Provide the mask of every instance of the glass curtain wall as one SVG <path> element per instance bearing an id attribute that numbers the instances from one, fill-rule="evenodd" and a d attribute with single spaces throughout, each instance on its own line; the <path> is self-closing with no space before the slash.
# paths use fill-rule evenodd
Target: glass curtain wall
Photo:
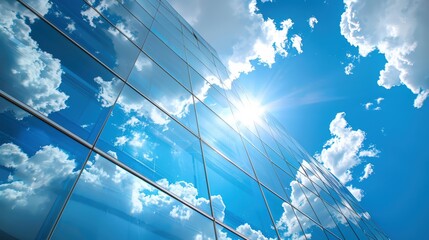
<path id="1" fill-rule="evenodd" d="M 242 110 L 249 102 L 244 92 L 234 83 L 232 89 L 227 70 L 211 46 L 164 0 L 78 0 L 74 1 L 52 0 L 1 0 L 0 5 L 0 79 L 0 239 L 388 239 L 337 179 L 312 158 L 292 139 L 278 122 L 267 114 L 253 121 L 243 121 Z"/>

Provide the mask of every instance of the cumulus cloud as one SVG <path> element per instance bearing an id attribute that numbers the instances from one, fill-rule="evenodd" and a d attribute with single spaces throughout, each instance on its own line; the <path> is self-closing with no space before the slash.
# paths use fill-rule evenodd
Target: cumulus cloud
<path id="1" fill-rule="evenodd" d="M 380 107 L 381 102 L 385 99 L 381 97 L 378 98 L 374 100 L 376 101 L 372 102 L 368 102 L 364 104 L 365 109 L 368 110 L 372 110 L 377 111 L 381 110 L 381 105 Z"/>
<path id="2" fill-rule="evenodd" d="M 227 65 L 231 74 L 231 79 L 237 79 L 241 73 L 248 73 L 254 70 L 254 63 L 263 64 L 269 66 L 275 63 L 275 57 L 278 55 L 283 57 L 287 56 L 287 34 L 293 23 L 291 19 L 284 20 L 279 23 L 280 27 L 277 28 L 275 22 L 271 18 L 264 19 L 263 15 L 259 13 L 256 4 L 257 0 L 223 0 L 219 1 L 199 0 L 193 0 L 191 3 L 187 0 L 169 0 L 173 7 L 192 24 L 195 29 L 217 50 L 221 58 Z M 194 7 L 190 10 L 189 5 Z"/>
<path id="3" fill-rule="evenodd" d="M 112 106 L 115 102 L 117 97 L 117 103 L 126 114 L 135 113 L 139 117 L 148 117 L 155 123 L 161 125 L 167 125 L 170 121 L 169 117 L 161 112 L 160 110 L 149 102 L 144 99 L 139 95 L 132 90 L 128 89 L 124 90 L 118 99 L 118 91 L 119 87 L 124 84 L 120 79 L 114 78 L 110 81 L 106 81 L 102 78 L 98 76 L 94 80 L 99 86 L 99 91 L 97 95 L 98 99 L 101 103 L 103 107 L 108 107 Z M 181 116 L 186 113 L 190 103 L 188 104 L 189 100 L 185 102 L 189 105 L 182 106 L 182 112 L 178 110 L 177 114 Z M 121 127 L 123 130 L 124 126 Z"/>
<path id="4" fill-rule="evenodd" d="M 265 237 L 261 231 L 252 229 L 252 227 L 247 223 L 246 223 L 237 227 L 236 230 L 240 233 L 241 233 L 249 239 L 254 240 L 272 240 L 275 238 L 269 238 Z"/>
<path id="5" fill-rule="evenodd" d="M 316 17 L 313 16 L 309 18 L 308 21 L 310 28 L 314 29 L 316 23 L 317 25 L 318 21 Z"/>
<path id="6" fill-rule="evenodd" d="M 364 196 L 363 191 L 364 190 L 353 187 L 353 185 L 349 185 L 348 187 L 347 185 L 347 188 L 352 195 L 357 199 L 355 200 L 361 201 L 361 200 L 363 197 Z"/>
<path id="7" fill-rule="evenodd" d="M 366 149 L 364 148 L 365 132 L 359 129 L 354 131 L 345 119 L 345 112 L 339 112 L 330 124 L 330 132 L 332 136 L 325 144 L 320 154 L 315 154 L 314 157 L 336 176 L 342 184 L 346 184 L 353 180 L 352 169 L 362 163 L 362 157 L 377 157 L 380 151 L 372 145 Z"/>
<path id="8" fill-rule="evenodd" d="M 146 207 L 157 207 L 162 211 L 166 211 L 173 218 L 181 220 L 190 220 L 194 211 L 178 202 L 168 195 L 149 184 L 139 179 L 117 166 L 105 160 L 102 160 L 99 155 L 95 155 L 93 159 L 88 162 L 86 167 L 81 176 L 82 181 L 87 182 L 95 186 L 100 186 L 104 185 L 106 181 L 111 181 L 113 184 L 122 186 L 127 196 L 130 196 L 130 213 L 135 214 L 140 214 L 144 212 Z M 198 189 L 191 183 L 183 181 L 177 181 L 171 184 L 167 179 L 163 178 L 156 182 L 158 185 L 191 204 L 197 207 L 209 207 L 209 200 L 199 196 Z M 216 196 L 217 201 L 223 202 L 221 196 Z"/>
<path id="9" fill-rule="evenodd" d="M 346 75 L 350 75 L 353 74 L 352 70 L 353 70 L 355 66 L 354 65 L 353 63 L 349 63 L 344 69 L 344 71 Z"/>
<path id="10" fill-rule="evenodd" d="M 36 20 L 35 16 L 27 11 L 18 10 L 17 3 L 11 3 L 5 2 L 3 7 L 0 10 L 2 17 L 0 20 L 0 49 L 4 60 L 0 66 L 0 70 L 3 79 L 0 83 L 1 89 L 6 92 L 25 103 L 46 116 L 54 112 L 57 112 L 66 108 L 66 101 L 70 96 L 59 90 L 62 80 L 62 72 L 60 60 L 55 58 L 49 53 L 42 50 L 34 39 L 30 35 L 31 31 L 31 27 L 26 21 L 27 18 L 30 24 Z M 44 14 L 48 12 L 51 5 L 48 1 L 41 1 L 36 4 Z M 17 108 L 12 109 L 17 119 L 21 119 L 29 115 L 27 113 Z M 0 112 L 7 110 L 0 108 Z"/>
<path id="11" fill-rule="evenodd" d="M 359 178 L 359 181 L 362 181 L 366 179 L 372 174 L 374 170 L 373 169 L 374 165 L 370 163 L 369 163 L 365 165 L 364 171 L 364 175 Z"/>
<path id="12" fill-rule="evenodd" d="M 428 42 L 429 30 L 426 23 L 429 22 L 429 16 L 426 11 L 429 7 L 429 2 L 424 0 L 398 0 L 390 1 L 386 0 L 378 1 L 363 0 L 359 1 L 351 0 L 344 0 L 345 8 L 345 12 L 342 14 L 340 23 L 341 33 L 351 45 L 358 47 L 360 55 L 365 57 L 371 52 L 376 50 L 385 55 L 387 62 L 383 70 L 380 71 L 378 82 L 379 85 L 389 89 L 394 86 L 404 85 L 417 95 L 416 99 L 413 106 L 420 109 L 428 95 L 429 83 L 429 76 L 426 61 L 426 56 L 429 51 L 429 46 Z"/>
<path id="13" fill-rule="evenodd" d="M 293 46 L 297 51 L 299 54 L 303 53 L 302 46 L 303 46 L 302 42 L 302 38 L 298 35 L 295 34 L 291 39 L 292 44 L 292 48 Z"/>
<path id="14" fill-rule="evenodd" d="M 21 208 L 25 207 L 31 202 L 31 209 L 36 209 L 40 206 L 44 205 L 49 199 L 49 193 L 47 190 L 56 186 L 60 186 L 63 181 L 76 173 L 74 170 L 76 166 L 75 159 L 70 159 L 69 155 L 62 150 L 51 145 L 47 145 L 40 148 L 33 156 L 29 156 L 17 145 L 13 143 L 5 143 L 0 146 L 0 165 L 7 169 L 11 169 L 8 180 L 0 184 L 0 202 L 6 202 L 14 208 Z"/>

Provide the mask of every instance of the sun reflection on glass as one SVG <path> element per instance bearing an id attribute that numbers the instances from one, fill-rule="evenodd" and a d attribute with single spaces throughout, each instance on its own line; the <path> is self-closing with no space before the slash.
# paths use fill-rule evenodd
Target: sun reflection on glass
<path id="1" fill-rule="evenodd" d="M 263 116 L 265 112 L 265 108 L 258 100 L 254 99 L 249 99 L 239 110 L 237 115 L 237 119 L 238 123 L 245 125 L 247 127 L 251 127 L 254 122 L 258 122 Z"/>

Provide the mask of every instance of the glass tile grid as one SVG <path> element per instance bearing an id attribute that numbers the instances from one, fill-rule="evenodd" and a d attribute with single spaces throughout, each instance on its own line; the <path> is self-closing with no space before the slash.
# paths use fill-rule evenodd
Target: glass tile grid
<path id="1" fill-rule="evenodd" d="M 237 135 L 234 141 L 243 152 L 240 156 L 227 148 L 228 138 L 220 146 L 215 133 L 208 142 L 205 136 L 210 132 L 210 118 L 206 119 L 196 109 L 199 104 L 210 111 L 217 109 L 195 99 L 198 91 L 190 79 L 190 65 L 211 84 L 202 86 L 216 89 L 227 96 L 224 106 L 231 114 L 248 102 L 245 93 L 235 81 L 229 91 L 219 82 L 228 80 L 228 71 L 219 59 L 215 50 L 164 0 L 89 1 L 65 2 L 54 0 L 50 4 L 44 5 L 24 0 L 5 0 L 0 5 L 7 21 L 0 21 L 0 37 L 8 62 L 0 70 L 3 76 L 8 76 L 18 84 L 28 80 L 49 82 L 43 98 L 18 93 L 5 84 L 0 84 L 0 117 L 3 124 L 24 124 L 13 133 L 8 129 L 1 129 L 0 135 L 5 139 L 0 147 L 0 191 L 7 193 L 21 185 L 21 200 L 12 205 L 0 197 L 0 206 L 6 207 L 5 214 L 14 214 L 25 205 L 34 207 L 37 201 L 27 202 L 30 196 L 42 201 L 46 194 L 54 194 L 55 207 L 39 218 L 28 218 L 37 229 L 23 237 L 15 230 L 25 227 L 17 214 L 14 229 L 0 220 L 0 229 L 5 237 L 34 238 L 86 238 L 124 236 L 131 238 L 139 237 L 196 239 L 268 237 L 285 239 L 299 237 L 336 239 L 357 237 L 362 238 L 387 239 L 386 235 L 370 220 L 364 218 L 363 211 L 336 178 L 311 158 L 277 121 L 268 114 L 257 126 L 253 136 L 235 125 L 234 116 L 223 113 L 219 133 L 228 129 Z M 46 150 L 54 151 L 55 161 L 64 166 L 74 161 L 77 165 L 66 172 L 56 173 L 57 177 L 67 174 L 75 176 L 76 185 L 69 184 L 60 191 L 49 192 L 42 189 L 34 196 L 24 192 L 26 184 L 31 184 L 30 175 L 2 152 L 12 148 L 23 159 L 35 159 Z M 201 149 L 200 142 L 218 155 L 236 169 L 237 173 L 255 186 L 251 196 L 260 199 L 259 217 L 242 216 L 242 220 L 234 219 L 234 215 L 253 211 L 241 205 L 226 192 L 216 190 L 217 179 L 213 180 L 213 167 Z M 152 75 L 139 81 L 128 79 L 132 69 L 148 69 L 150 61 L 139 61 L 138 56 L 146 53 L 159 69 L 157 75 Z M 147 37 L 163 43 L 166 50 L 183 62 L 182 66 L 173 68 L 163 55 L 156 57 L 153 45 L 146 45 Z M 193 156 L 201 166 L 177 176 L 167 175 L 174 163 L 186 167 L 183 156 Z M 97 225 L 77 224 L 75 219 L 85 208 L 106 220 Z M 21 61 L 22 56 L 48 67 L 34 70 L 41 72 L 36 78 L 31 79 Z M 97 147 L 102 137 L 114 128 L 124 135 L 114 137 L 111 147 Z M 149 83 L 159 81 L 161 76 L 169 76 L 173 84 L 163 90 Z M 38 130 L 40 143 L 25 141 L 23 133 Z M 272 207 L 273 202 L 287 205 L 294 215 L 274 211 L 287 211 L 280 206 Z M 117 232 L 99 231 L 113 224 L 121 227 Z M 16 41 L 9 36 L 18 30 L 25 36 Z M 174 108 L 165 104 L 180 101 L 185 103 L 184 107 Z M 126 203 L 120 207 L 108 202 L 112 193 L 117 196 L 110 200 Z M 36 169 L 43 167 L 42 162 L 25 162 Z M 158 225 L 151 224 L 154 213 L 159 213 Z M 270 165 L 271 177 L 263 170 L 266 163 Z M 46 100 L 53 100 L 55 104 L 47 109 Z M 174 131 L 186 133 L 183 141 Z M 295 223 L 295 232 L 284 231 Z M 81 231 L 70 233 L 72 224 Z M 182 95 L 170 94 L 171 90 L 186 93 Z M 266 225 L 258 223 L 261 217 L 266 219 Z M 137 97 L 127 99 L 129 91 Z M 121 152 L 126 148 L 130 160 Z M 53 43 L 47 44 L 47 39 L 58 39 Z M 71 143 L 79 147 L 67 147 L 67 141 Z M 186 51 L 193 55 L 191 59 L 186 58 Z M 154 151 L 162 146 L 169 150 Z M 108 176 L 110 182 L 99 182 Z M 238 184 L 233 178 L 228 180 L 232 184 Z M 118 117 L 122 118 L 119 123 L 112 120 Z M 153 29 L 153 21 L 160 25 Z M 74 58 L 80 65 L 68 60 Z M 205 129 L 206 134 L 201 134 L 201 128 Z M 198 145 L 185 143 L 195 141 Z M 223 196 L 228 203 L 221 202 Z"/>

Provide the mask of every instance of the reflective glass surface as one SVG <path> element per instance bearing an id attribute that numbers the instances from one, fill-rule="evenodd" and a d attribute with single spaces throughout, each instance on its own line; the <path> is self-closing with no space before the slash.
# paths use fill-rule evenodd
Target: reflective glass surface
<path id="1" fill-rule="evenodd" d="M 44 1 L 39 4 L 34 1 L 26 1 L 32 7 L 36 9 L 40 15 L 44 16 L 45 18 L 82 47 L 110 68 L 115 71 L 123 78 L 127 77 L 138 55 L 138 49 L 132 42 L 128 41 L 126 37 L 123 33 L 132 33 L 119 18 L 116 23 L 111 23 L 104 18 L 100 13 L 83 1 L 66 1 L 58 0 Z M 102 8 L 106 11 L 116 5 L 116 1 L 109 1 L 107 6 Z M 141 35 L 140 42 L 144 39 L 145 31 L 144 27 L 138 34 Z M 122 32 L 118 31 L 118 27 L 122 28 Z"/>
<path id="2" fill-rule="evenodd" d="M 93 59 L 29 11 L 25 12 L 25 8 L 18 3 L 11 3 L 3 7 L 3 11 L 10 13 L 2 20 L 7 21 L 0 32 L 2 55 L 6 61 L 0 65 L 0 89 L 15 98 L 26 104 L 87 141 L 93 143 L 109 112 L 111 105 L 115 100 L 123 83 Z M 99 101 L 100 96 L 106 92 L 105 86 L 99 84 L 101 79 L 105 79 L 107 84 L 114 79 L 118 84 L 111 86 L 109 101 Z M 11 109 L 18 120 L 32 116 L 18 108 Z M 33 18 L 33 23 L 27 20 Z"/>
<path id="3" fill-rule="evenodd" d="M 82 165 L 88 154 L 89 150 L 41 121 L 34 117 L 27 117 L 21 120 L 17 119 L 12 110 L 18 108 L 4 99 L 0 98 L 0 201 L 0 239 L 46 239 L 62 207 L 73 184 L 81 169 Z"/>
<path id="4" fill-rule="evenodd" d="M 253 232 L 259 232 L 262 237 L 274 238 L 276 236 L 269 213 L 261 194 L 260 189 L 256 181 L 237 168 L 219 155 L 209 147 L 204 144 L 204 155 L 207 166 L 207 172 L 215 218 L 227 224 L 243 234 L 248 236 Z"/>
<path id="5" fill-rule="evenodd" d="M 0 239 L 278 239 L 388 239 L 339 180 L 305 151 L 268 112 L 259 117 L 247 115 L 252 100 L 238 82 L 230 79 L 229 72 L 211 45 L 165 0 L 85 0 L 73 1 L 51 0 L 2 0 L 0 4 L 0 149 Z"/>
<path id="6" fill-rule="evenodd" d="M 253 175 L 253 170 L 252 168 L 243 144 L 239 134 L 236 132 L 227 124 L 202 103 L 197 103 L 196 106 L 200 131 L 201 138 L 214 147 L 230 160 L 236 164 L 248 173 Z"/>
<path id="7" fill-rule="evenodd" d="M 146 182 L 127 172 L 121 168 L 96 154 L 92 154 L 90 160 L 87 164 L 53 234 L 52 239 L 215 239 L 213 222 Z"/>
<path id="8" fill-rule="evenodd" d="M 143 94 L 152 100 L 194 132 L 198 133 L 196 122 L 194 105 L 194 101 L 191 93 L 184 88 L 167 73 L 147 56 L 147 55 L 142 52 L 137 60 L 129 79 L 128 82 Z"/>
<path id="9" fill-rule="evenodd" d="M 144 51 L 168 73 L 184 86 L 190 89 L 189 76 L 186 62 L 182 59 L 172 50 L 153 34 L 151 32 L 147 38 L 146 42 L 144 46 Z"/>
<path id="10" fill-rule="evenodd" d="M 97 147 L 154 181 L 163 187 L 173 192 L 180 197 L 210 214 L 209 209 L 208 195 L 199 140 L 192 134 L 145 99 L 130 87 L 126 86 L 120 96 L 118 102 L 101 135 Z"/>

